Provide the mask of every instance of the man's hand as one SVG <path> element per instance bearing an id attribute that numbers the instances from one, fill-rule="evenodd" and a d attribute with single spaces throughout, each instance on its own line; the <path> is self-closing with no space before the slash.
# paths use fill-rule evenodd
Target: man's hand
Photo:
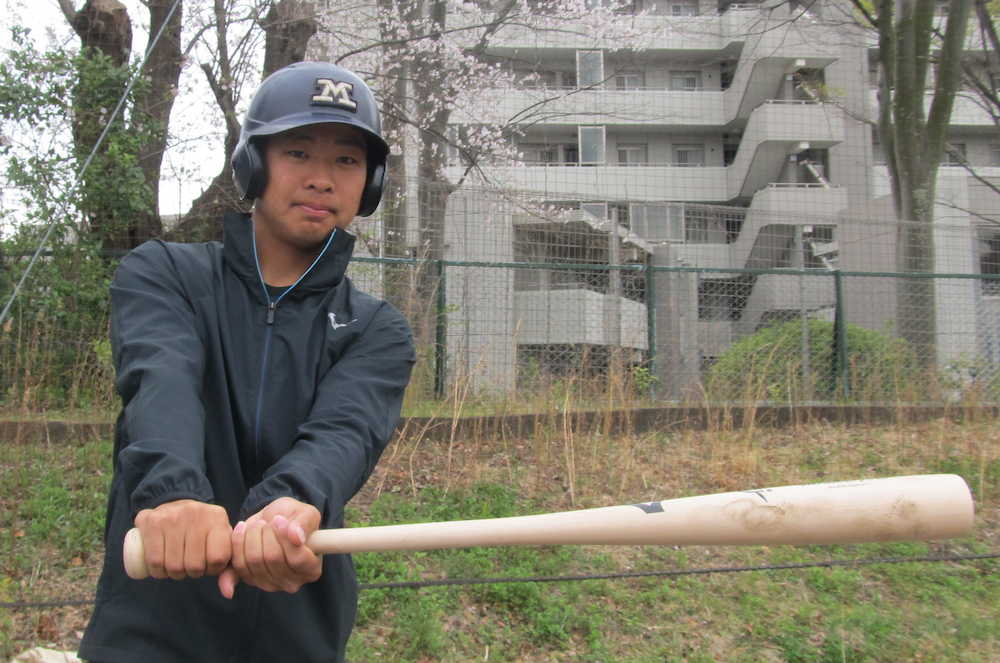
<path id="1" fill-rule="evenodd" d="M 196 578 L 208 575 L 219 575 L 229 564 L 232 553 L 232 532 L 226 511 L 223 507 L 188 499 L 165 503 L 153 509 L 142 510 L 136 516 L 134 524 L 141 532 L 145 550 L 146 564 L 152 577 L 173 579 Z"/>
<path id="2" fill-rule="evenodd" d="M 219 587 L 224 595 L 231 599 L 237 582 L 241 581 L 269 592 L 280 591 L 294 593 L 303 585 L 318 579 L 322 571 L 321 558 L 304 545 L 308 537 L 319 527 L 321 514 L 314 506 L 283 496 L 243 522 L 238 523 L 232 533 L 232 568 L 220 577 Z"/>

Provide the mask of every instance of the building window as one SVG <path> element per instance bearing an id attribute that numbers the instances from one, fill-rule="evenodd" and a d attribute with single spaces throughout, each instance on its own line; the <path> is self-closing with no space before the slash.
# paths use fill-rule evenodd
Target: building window
<path id="1" fill-rule="evenodd" d="M 546 144 L 520 144 L 518 150 L 521 152 L 523 161 L 527 164 L 549 164 L 558 162 L 558 146 Z"/>
<path id="2" fill-rule="evenodd" d="M 708 219 L 701 217 L 685 218 L 685 242 L 695 244 L 703 244 L 709 242 L 709 236 Z"/>
<path id="3" fill-rule="evenodd" d="M 670 71 L 670 90 L 700 90 L 702 87 L 702 71 Z"/>
<path id="4" fill-rule="evenodd" d="M 606 161 L 605 154 L 605 127 L 601 126 L 580 126 L 578 129 L 579 151 L 579 160 L 582 165 L 604 165 Z"/>
<path id="5" fill-rule="evenodd" d="M 995 143 L 991 145 L 991 165 L 995 167 L 1000 167 L 1000 143 Z"/>
<path id="6" fill-rule="evenodd" d="M 993 276 L 1000 276 L 1000 233 L 990 228 L 979 228 L 979 235 L 980 244 L 979 259 L 980 273 Z M 988 296 L 1000 296 L 1000 278 L 982 279 L 982 294 Z"/>
<path id="7" fill-rule="evenodd" d="M 645 88 L 644 72 L 636 71 L 623 71 L 615 74 L 614 79 L 615 90 L 633 90 Z"/>
<path id="8" fill-rule="evenodd" d="M 528 165 L 577 165 L 579 161 L 579 152 L 576 144 L 564 143 L 523 143 L 518 145 L 518 150 L 524 163 Z"/>
<path id="9" fill-rule="evenodd" d="M 617 148 L 618 164 L 624 166 L 636 166 L 648 163 L 648 154 L 647 145 L 643 144 L 618 144 Z"/>
<path id="10" fill-rule="evenodd" d="M 674 156 L 674 165 L 688 167 L 696 167 L 705 165 L 705 149 L 703 144 L 679 144 L 674 146 L 673 150 Z"/>
<path id="11" fill-rule="evenodd" d="M 614 13 L 622 15 L 636 15 L 642 12 L 644 8 L 644 0 L 627 0 L 619 4 L 614 9 Z"/>
<path id="12" fill-rule="evenodd" d="M 669 3 L 671 16 L 697 16 L 699 13 L 698 0 L 671 0 L 670 5 Z"/>
<path id="13" fill-rule="evenodd" d="M 646 204 L 634 204 L 630 205 L 629 213 L 630 229 L 645 239 L 652 241 L 667 241 L 680 242 L 684 240 L 683 223 L 683 204 L 650 203 Z"/>
<path id="14" fill-rule="evenodd" d="M 519 72 L 518 76 L 520 83 L 524 88 L 533 89 L 543 89 L 576 88 L 576 76 L 575 72 L 539 69 L 534 71 Z"/>
<path id="15" fill-rule="evenodd" d="M 522 86 L 529 89 L 547 88 L 556 87 L 556 71 L 537 70 L 523 74 L 520 80 Z"/>
<path id="16" fill-rule="evenodd" d="M 588 213 L 597 219 L 603 221 L 608 218 L 608 203 L 604 202 L 584 202 L 580 203 L 580 210 Z"/>
<path id="17" fill-rule="evenodd" d="M 577 79 L 579 87 L 587 87 L 596 86 L 602 84 L 604 79 L 603 51 L 577 51 Z"/>

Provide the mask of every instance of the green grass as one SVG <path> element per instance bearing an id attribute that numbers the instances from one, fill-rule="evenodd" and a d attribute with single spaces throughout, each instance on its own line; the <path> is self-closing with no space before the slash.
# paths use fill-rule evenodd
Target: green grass
<path id="1" fill-rule="evenodd" d="M 54 564 L 71 565 L 77 560 L 92 558 L 100 547 L 103 534 L 104 511 L 111 472 L 111 443 L 106 440 L 95 440 L 79 446 L 56 444 L 8 444 L 0 446 L 0 496 L 0 529 L 3 534 L 0 538 L 0 567 L 6 574 L 16 574 L 32 567 L 36 562 L 33 550 L 53 553 Z"/>
<path id="2" fill-rule="evenodd" d="M 641 580 L 599 580 L 559 583 L 518 583 L 362 592 L 362 618 L 350 644 L 351 660 L 371 660 L 375 652 L 392 661 L 704 661 L 778 661 L 818 663 L 915 660 L 992 661 L 1000 657 L 1000 578 L 996 561 L 968 563 L 904 563 Z M 360 582 L 414 580 L 423 577 L 469 578 L 556 575 L 620 570 L 603 554 L 588 547 L 478 549 L 401 554 L 357 554 Z M 931 543 L 900 543 L 851 546 L 833 550 L 819 546 L 736 550 L 688 560 L 687 566 L 748 565 L 815 561 L 831 558 L 877 558 L 928 555 Z M 464 494 L 425 490 L 403 510 L 407 521 L 483 517 L 485 494 L 492 494 L 506 505 L 526 501 L 506 487 L 476 483 Z M 375 501 L 372 512 L 400 514 L 398 495 Z M 640 558 L 662 556 L 659 548 L 636 549 Z M 652 568 L 669 568 L 676 565 L 655 558 Z"/>
<path id="3" fill-rule="evenodd" d="M 995 559 L 971 562 L 882 564 L 635 579 L 604 579 L 548 583 L 511 582 L 412 589 L 374 589 L 361 592 L 357 625 L 348 647 L 351 662 L 371 661 L 465 663 L 470 661 L 662 663 L 666 661 L 803 662 L 817 663 L 931 661 L 988 662 L 1000 660 L 1000 564 Z M 911 426 L 841 428 L 821 426 L 775 431 L 689 432 L 612 439 L 599 434 L 549 439 L 463 442 L 452 447 L 420 440 L 402 441 L 386 455 L 369 485 L 347 510 L 351 526 L 504 517 L 776 484 L 938 471 L 962 473 L 976 493 L 979 517 L 975 536 L 955 541 L 833 546 L 710 548 L 561 546 L 358 554 L 355 558 L 360 583 L 447 578 L 501 578 L 820 562 L 826 560 L 991 552 L 999 550 L 1000 434 L 993 422 L 959 425 L 943 421 Z M 0 445 L 0 601 L 89 598 L 98 570 L 111 447 L 106 439 L 81 443 Z M 58 610 L 0 610 L 0 661 L 34 645 L 74 647 L 90 608 Z M 574 445 L 574 493 L 569 490 L 564 443 Z"/>

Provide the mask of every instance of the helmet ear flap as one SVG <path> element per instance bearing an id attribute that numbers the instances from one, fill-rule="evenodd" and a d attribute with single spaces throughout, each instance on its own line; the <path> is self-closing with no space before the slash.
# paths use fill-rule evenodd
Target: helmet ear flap
<path id="1" fill-rule="evenodd" d="M 266 163 L 259 146 L 252 139 L 238 145 L 232 156 L 231 162 L 234 184 L 242 200 L 254 200 L 262 195 L 265 187 L 267 178 L 266 171 Z"/>
<path id="2" fill-rule="evenodd" d="M 367 217 L 374 213 L 381 199 L 386 177 L 386 170 L 384 162 L 374 166 L 374 168 L 369 172 L 359 207 L 358 216 Z"/>

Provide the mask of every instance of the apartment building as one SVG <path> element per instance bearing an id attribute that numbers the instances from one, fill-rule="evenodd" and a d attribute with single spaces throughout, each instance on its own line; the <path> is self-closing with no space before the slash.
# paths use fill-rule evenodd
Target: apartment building
<path id="1" fill-rule="evenodd" d="M 518 88 L 479 91 L 455 106 L 454 129 L 480 124 L 509 125 L 520 155 L 519 162 L 484 166 L 486 178 L 502 190 L 533 193 L 546 211 L 539 213 L 477 191 L 452 193 L 448 206 L 448 257 L 457 260 L 629 264 L 708 269 L 661 273 L 652 294 L 627 269 L 584 275 L 582 271 L 468 269 L 448 282 L 448 298 L 461 312 L 448 324 L 449 361 L 485 385 L 512 385 L 527 362 L 557 373 L 562 365 L 578 369 L 584 354 L 598 365 L 613 349 L 638 362 L 654 347 L 663 397 L 680 399 L 692 394 L 705 367 L 739 338 L 775 320 L 798 315 L 828 316 L 834 302 L 833 279 L 790 274 L 725 273 L 726 269 L 895 271 L 896 231 L 881 148 L 870 120 L 877 115 L 875 37 L 851 25 L 849 3 L 840 0 L 812 3 L 719 3 L 714 0 L 635 0 L 618 15 L 635 32 L 635 47 L 586 23 L 545 31 L 527 23 L 507 27 L 493 36 L 489 53 L 514 71 Z M 1000 221 L 1000 197 L 985 182 L 1000 182 L 1000 140 L 991 116 L 965 92 L 956 101 L 950 140 L 953 150 L 939 173 L 936 272 L 1000 273 L 1000 233 L 989 220 Z M 1000 363 L 1000 287 L 968 279 L 940 283 L 937 301 L 941 362 L 984 353 Z M 894 282 L 855 281 L 846 297 L 850 321 L 876 329 L 891 328 L 895 307 Z M 975 67 L 983 49 L 970 37 L 968 54 Z M 457 158 L 451 173 L 456 180 L 466 172 Z"/>

